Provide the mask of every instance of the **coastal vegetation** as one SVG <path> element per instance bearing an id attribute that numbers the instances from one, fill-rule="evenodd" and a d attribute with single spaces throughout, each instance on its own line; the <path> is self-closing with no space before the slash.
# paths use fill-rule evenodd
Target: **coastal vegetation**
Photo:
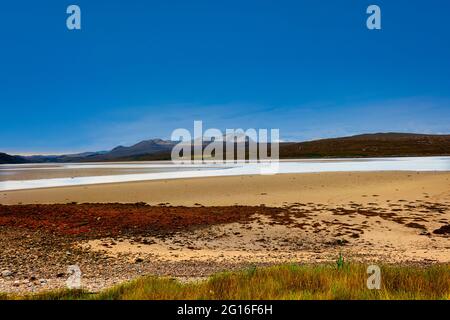
<path id="1" fill-rule="evenodd" d="M 23 296 L 0 296 L 4 299 L 61 300 L 69 299 L 100 300 L 161 300 L 196 299 L 240 300 L 244 299 L 293 300 L 313 299 L 326 300 L 369 300 L 440 299 L 450 299 L 450 266 L 446 264 L 429 266 L 381 265 L 381 286 L 380 290 L 370 289 L 366 286 L 368 276 L 367 271 L 367 266 L 363 264 L 342 262 L 341 257 L 336 264 L 326 264 L 308 265 L 290 264 L 259 268 L 253 267 L 241 271 L 220 273 L 214 275 L 205 280 L 184 283 L 172 278 L 151 276 L 146 276 L 105 290 L 97 293 L 93 293 L 83 290 L 61 290 Z"/>

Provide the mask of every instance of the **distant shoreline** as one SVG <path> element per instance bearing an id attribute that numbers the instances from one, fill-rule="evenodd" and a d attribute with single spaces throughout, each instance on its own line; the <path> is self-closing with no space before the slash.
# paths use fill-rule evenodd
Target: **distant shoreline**
<path id="1" fill-rule="evenodd" d="M 30 164 L 8 165 L 0 167 L 0 191 L 28 190 L 46 188 L 78 186 L 160 180 L 187 179 L 208 177 L 241 176 L 264 174 L 291 174 L 329 172 L 370 172 L 393 171 L 416 171 L 421 172 L 436 171 L 443 172 L 450 171 L 450 157 L 410 157 L 394 158 L 387 157 L 383 158 L 353 158 L 293 160 L 287 159 L 276 162 L 247 163 L 243 162 L 236 163 L 232 162 L 218 163 L 211 161 L 204 163 L 175 164 L 168 162 L 148 162 L 94 163 L 38 164 L 34 166 Z"/>

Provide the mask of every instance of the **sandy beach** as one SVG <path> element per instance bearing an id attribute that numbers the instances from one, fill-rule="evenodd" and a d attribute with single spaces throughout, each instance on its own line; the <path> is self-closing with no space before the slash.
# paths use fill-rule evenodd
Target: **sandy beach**
<path id="1" fill-rule="evenodd" d="M 308 202 L 333 204 L 337 205 L 351 201 L 365 203 L 372 202 L 374 194 L 379 201 L 403 199 L 410 201 L 414 201 L 418 199 L 429 199 L 437 202 L 450 200 L 450 172 L 338 172 L 334 173 L 316 173 L 219 177 L 180 179 L 107 184 L 99 185 L 64 187 L 31 190 L 9 191 L 0 192 L 0 204 L 62 203 L 75 202 L 81 203 L 96 202 L 106 203 L 113 202 L 127 203 L 142 202 L 155 205 L 161 203 L 168 203 L 172 205 L 192 206 L 196 204 L 225 206 L 238 204 L 245 205 L 258 205 L 277 206 L 297 202 Z"/>
<path id="2" fill-rule="evenodd" d="M 68 187 L 4 192 L 0 193 L 1 266 L 4 276 L 0 278 L 0 291 L 7 292 L 44 290 L 64 286 L 67 265 L 78 264 L 83 271 L 85 287 L 94 291 L 147 273 L 163 275 L 189 280 L 201 278 L 218 271 L 236 269 L 255 264 L 263 265 L 287 262 L 312 263 L 332 261 L 341 253 L 349 260 L 390 263 L 410 263 L 419 264 L 450 263 L 450 172 L 343 172 L 335 173 L 282 174 L 271 176 L 245 176 L 185 179 Z M 81 203 L 104 203 L 97 205 L 77 205 Z M 52 257 L 53 264 L 48 265 L 48 257 Z M 49 205 L 73 203 L 56 207 Z M 138 204 L 130 206 L 111 203 Z"/>

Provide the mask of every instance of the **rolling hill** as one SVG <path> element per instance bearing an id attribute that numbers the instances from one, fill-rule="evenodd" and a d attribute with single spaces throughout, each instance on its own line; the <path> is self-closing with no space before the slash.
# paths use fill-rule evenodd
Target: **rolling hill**
<path id="1" fill-rule="evenodd" d="M 20 164 L 29 162 L 28 160 L 23 157 L 19 156 L 14 156 L 4 153 L 0 153 L 0 164 Z"/>
<path id="2" fill-rule="evenodd" d="M 450 135 L 435 135 L 417 134 L 395 133 L 378 133 L 374 134 L 366 134 L 340 138 L 325 139 L 298 143 L 289 143 L 280 145 L 280 158 L 309 158 L 332 157 L 373 157 L 396 156 L 427 156 L 450 155 Z"/>
<path id="3" fill-rule="evenodd" d="M 377 133 L 373 134 L 367 134 L 344 137 L 301 142 L 288 142 L 280 143 L 280 159 L 299 158 L 320 158 L 325 157 L 329 158 L 346 157 L 369 157 L 410 156 L 439 156 L 450 155 L 450 135 L 435 135 L 419 134 L 397 133 Z M 152 153 L 136 155 L 129 155 L 125 157 L 116 158 L 116 160 L 133 161 L 170 160 L 170 150 Z"/>
<path id="4" fill-rule="evenodd" d="M 371 157 L 406 156 L 439 156 L 450 155 L 450 135 L 435 135 L 400 133 L 376 133 L 374 134 L 365 134 L 346 137 L 325 139 L 302 142 L 286 142 L 280 143 L 280 158 L 284 159 L 295 158 Z M 178 142 L 157 139 L 142 141 L 129 147 L 123 146 L 116 147 L 109 151 L 91 152 L 70 155 L 48 156 L 16 156 L 0 153 L 0 163 L 53 162 L 88 162 L 111 161 L 139 161 L 170 160 L 172 147 Z"/>

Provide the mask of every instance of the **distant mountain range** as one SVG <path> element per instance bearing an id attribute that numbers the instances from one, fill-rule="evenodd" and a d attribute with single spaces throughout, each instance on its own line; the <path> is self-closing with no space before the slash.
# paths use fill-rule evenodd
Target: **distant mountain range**
<path id="1" fill-rule="evenodd" d="M 395 156 L 427 156 L 450 155 L 450 135 L 435 135 L 400 133 L 376 133 L 337 138 L 325 139 L 303 142 L 286 142 L 280 143 L 280 158 L 311 158 L 334 157 L 372 157 Z M 110 161 L 135 161 L 170 160 L 171 150 L 178 142 L 156 139 L 142 141 L 129 147 L 119 146 L 109 151 L 89 152 L 76 154 L 45 156 L 40 155 L 32 156 L 17 156 L 0 153 L 0 164 L 38 163 L 53 162 L 87 162 Z"/>

